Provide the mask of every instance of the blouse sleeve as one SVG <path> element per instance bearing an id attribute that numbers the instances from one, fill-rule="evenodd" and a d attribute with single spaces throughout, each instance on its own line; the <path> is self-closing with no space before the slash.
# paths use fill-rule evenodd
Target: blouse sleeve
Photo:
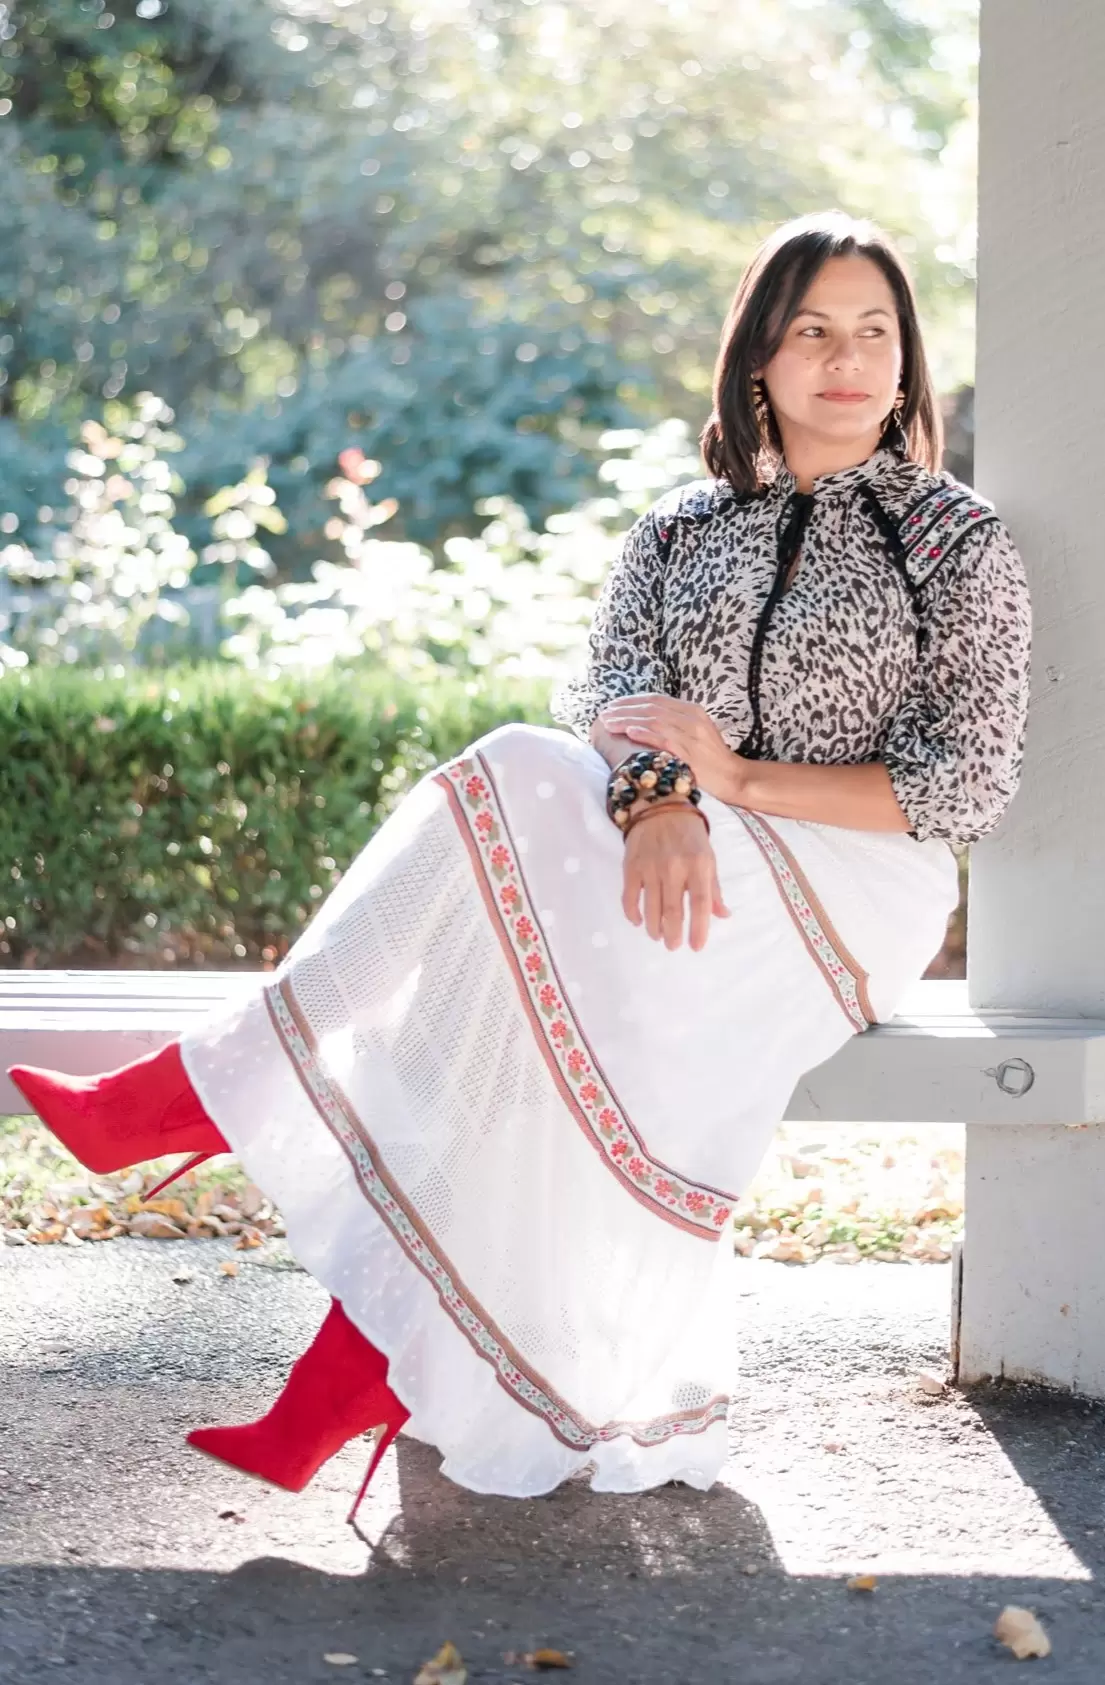
<path id="1" fill-rule="evenodd" d="M 882 756 L 898 800 L 917 839 L 937 838 L 962 845 L 977 840 L 996 827 L 1015 793 L 1020 777 L 1028 702 L 1031 628 L 1030 600 L 1023 565 L 1007 531 L 999 522 L 988 522 L 968 535 L 924 592 L 923 617 L 927 632 L 914 689 L 892 721 Z"/>
<path id="2" fill-rule="evenodd" d="M 563 684 L 552 695 L 549 706 L 552 717 L 588 742 L 591 724 L 605 705 L 616 698 L 649 692 L 671 692 L 670 678 L 661 650 L 661 606 L 663 551 L 655 509 L 642 516 L 628 532 L 619 555 L 609 569 L 598 598 L 589 633 L 586 663 L 583 673 Z"/>

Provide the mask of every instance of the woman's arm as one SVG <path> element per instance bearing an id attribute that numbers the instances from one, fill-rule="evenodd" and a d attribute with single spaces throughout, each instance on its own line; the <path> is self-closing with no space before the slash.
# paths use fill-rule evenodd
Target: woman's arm
<path id="1" fill-rule="evenodd" d="M 622 907 L 630 922 L 643 927 L 654 941 L 662 938 L 669 950 L 681 946 L 686 919 L 685 902 L 689 902 L 688 945 L 698 952 L 708 939 L 711 917 L 729 917 L 720 884 L 713 849 L 692 805 L 685 797 L 673 795 L 657 798 L 657 805 L 672 807 L 672 817 L 634 829 L 625 841 Z M 613 732 L 596 720 L 590 728 L 590 741 L 610 766 L 616 765 L 639 745 Z M 628 809 L 632 815 L 650 804 L 642 797 Z"/>
<path id="2" fill-rule="evenodd" d="M 670 693 L 672 687 L 662 647 L 661 604 L 665 545 L 660 533 L 660 516 L 655 507 L 636 521 L 623 540 L 620 551 L 606 574 L 591 621 L 584 670 L 554 690 L 548 706 L 553 719 L 570 727 L 582 740 L 595 742 L 591 727 L 603 706 L 614 699 L 641 693 Z M 619 760 L 634 746 L 624 744 Z"/>
<path id="3" fill-rule="evenodd" d="M 848 766 L 749 761 L 733 755 L 739 766 L 735 776 L 733 804 L 768 815 L 806 820 L 860 830 L 907 833 L 911 824 L 896 798 L 888 769 L 880 762 Z"/>
<path id="4" fill-rule="evenodd" d="M 848 766 L 755 761 L 742 757 L 729 748 L 711 717 L 698 705 L 655 693 L 621 698 L 606 705 L 592 730 L 592 742 L 612 764 L 636 747 L 668 748 L 693 768 L 699 787 L 722 802 L 771 815 L 804 819 L 856 829 L 907 832 L 911 823 L 896 799 L 887 768 L 879 762 Z"/>
<path id="5" fill-rule="evenodd" d="M 896 795 L 909 820 L 911 835 L 963 844 L 978 840 L 997 826 L 1019 785 L 1030 687 L 1031 605 L 1024 567 L 1010 536 L 1000 521 L 989 521 L 968 533 L 924 589 L 926 638 L 914 688 L 890 723 L 881 753 Z"/>

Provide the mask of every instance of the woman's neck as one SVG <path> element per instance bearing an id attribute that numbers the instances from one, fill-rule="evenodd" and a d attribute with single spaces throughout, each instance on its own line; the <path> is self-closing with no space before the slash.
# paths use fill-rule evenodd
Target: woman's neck
<path id="1" fill-rule="evenodd" d="M 806 434 L 794 434 L 783 431 L 784 458 L 787 467 L 794 476 L 797 490 L 806 493 L 811 492 L 816 479 L 856 466 L 865 461 L 878 449 L 881 437 L 881 429 L 861 441 L 851 440 L 837 443 Z"/>

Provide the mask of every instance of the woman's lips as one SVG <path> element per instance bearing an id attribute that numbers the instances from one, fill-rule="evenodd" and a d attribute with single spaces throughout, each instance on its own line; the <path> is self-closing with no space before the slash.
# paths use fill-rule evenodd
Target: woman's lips
<path id="1" fill-rule="evenodd" d="M 825 391 L 816 395 L 827 401 L 838 403 L 853 404 L 866 402 L 870 395 L 863 392 Z"/>

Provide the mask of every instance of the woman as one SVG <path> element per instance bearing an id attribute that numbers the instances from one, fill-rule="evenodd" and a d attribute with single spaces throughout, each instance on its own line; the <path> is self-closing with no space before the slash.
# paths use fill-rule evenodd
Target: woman
<path id="1" fill-rule="evenodd" d="M 296 1255 L 332 1295 L 332 1311 L 274 1407 L 258 1424 L 194 1431 L 192 1444 L 295 1490 L 350 1436 L 380 1426 L 380 1451 L 402 1424 L 443 1451 L 443 1472 L 476 1491 L 537 1495 L 589 1464 L 595 1489 L 633 1492 L 676 1478 L 706 1489 L 724 1462 L 731 1205 L 754 1174 L 797 1079 L 894 1006 L 939 948 L 957 894 L 952 844 L 979 838 L 999 822 L 1018 781 L 1028 685 L 1029 609 L 1021 562 L 992 509 L 939 471 L 940 428 L 909 281 L 881 234 L 836 213 L 789 224 L 768 240 L 745 274 L 725 327 L 704 451 L 711 478 L 676 490 L 636 523 L 600 594 L 586 673 L 553 700 L 566 732 L 508 725 L 425 778 L 367 845 L 280 968 L 249 1000 L 132 1067 L 84 1082 L 19 1068 L 11 1076 L 69 1148 L 100 1173 L 163 1152 L 232 1150 L 283 1210 Z"/>

